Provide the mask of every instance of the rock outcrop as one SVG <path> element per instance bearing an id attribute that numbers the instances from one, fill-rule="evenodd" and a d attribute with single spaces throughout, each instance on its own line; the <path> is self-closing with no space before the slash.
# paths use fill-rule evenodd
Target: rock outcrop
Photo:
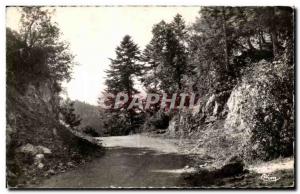
<path id="1" fill-rule="evenodd" d="M 60 100 L 58 87 L 57 89 L 55 84 L 49 80 L 35 85 L 30 84 L 25 91 L 19 92 L 18 88 L 11 86 L 7 87 L 7 143 L 6 141 L 7 149 L 8 185 L 13 187 L 20 184 L 24 184 L 37 176 L 44 176 L 44 171 L 55 167 L 59 162 L 62 163 L 74 160 L 80 161 L 82 155 L 98 149 L 100 144 L 99 142 L 94 142 L 80 134 L 75 133 L 59 122 L 59 104 Z"/>
<path id="2" fill-rule="evenodd" d="M 254 153 L 258 157 L 267 159 L 269 154 L 270 149 L 277 149 L 276 152 L 280 153 L 280 149 L 288 146 L 290 150 L 292 146 L 286 144 L 292 144 L 293 130 L 293 113 L 291 112 L 293 104 L 293 89 L 291 78 L 288 72 L 293 72 L 287 64 L 280 62 L 268 63 L 262 60 L 260 63 L 254 64 L 254 67 L 244 76 L 242 80 L 233 90 L 227 103 L 228 113 L 224 125 L 229 134 L 235 135 L 240 137 L 240 146 L 247 149 L 243 151 L 252 157 Z M 267 157 L 261 156 L 258 154 L 267 155 Z M 283 139 L 289 139 L 290 143 L 285 140 Z M 286 153 L 291 152 L 286 150 Z"/>
<path id="3" fill-rule="evenodd" d="M 293 110 L 293 96 L 292 77 L 289 73 L 294 71 L 287 64 L 280 62 L 269 63 L 269 62 L 262 61 L 252 65 L 244 74 L 241 79 L 232 91 L 227 91 L 216 94 L 208 95 L 203 98 L 197 110 L 183 111 L 176 114 L 170 121 L 169 127 L 167 131 L 170 135 L 178 137 L 190 137 L 194 139 L 198 139 L 194 148 L 191 152 L 196 153 L 213 158 L 220 165 L 229 158 L 237 156 L 248 161 L 256 158 L 263 159 L 268 159 L 278 157 L 284 153 L 292 154 L 293 150 L 293 139 L 294 122 L 292 110 Z"/>

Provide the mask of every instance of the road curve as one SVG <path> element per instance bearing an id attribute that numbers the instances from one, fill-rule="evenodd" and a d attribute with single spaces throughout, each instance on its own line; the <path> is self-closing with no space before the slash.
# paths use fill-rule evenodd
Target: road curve
<path id="1" fill-rule="evenodd" d="M 75 169 L 49 178 L 41 183 L 38 187 L 41 188 L 167 188 L 185 187 L 185 185 L 181 175 L 182 169 L 190 162 L 189 158 L 185 155 L 178 153 L 178 149 L 176 145 L 159 138 L 153 138 L 141 135 L 133 135 L 129 136 L 107 137 L 101 138 L 102 143 L 108 149 L 103 156 Z"/>

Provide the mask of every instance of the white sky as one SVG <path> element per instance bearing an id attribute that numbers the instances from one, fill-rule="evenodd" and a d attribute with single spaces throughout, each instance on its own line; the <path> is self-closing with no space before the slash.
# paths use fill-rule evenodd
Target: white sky
<path id="1" fill-rule="evenodd" d="M 104 82 L 106 76 L 104 71 L 108 68 L 109 62 L 108 58 L 113 58 L 115 49 L 126 34 L 130 35 L 133 39 L 135 43 L 139 44 L 140 49 L 144 49 L 144 46 L 152 39 L 152 26 L 162 20 L 169 22 L 178 13 L 182 15 L 188 25 L 192 23 L 198 15 L 199 7 L 55 7 L 56 12 L 53 17 L 53 21 L 57 22 L 63 35 L 62 39 L 70 43 L 71 52 L 76 56 L 75 61 L 80 64 L 74 67 L 73 72 L 73 79 L 65 85 L 68 95 L 72 100 L 76 99 L 96 105 L 97 99 L 105 87 Z M 17 30 L 20 17 L 20 14 L 15 7 L 7 8 L 6 17 L 7 26 L 13 29 Z"/>

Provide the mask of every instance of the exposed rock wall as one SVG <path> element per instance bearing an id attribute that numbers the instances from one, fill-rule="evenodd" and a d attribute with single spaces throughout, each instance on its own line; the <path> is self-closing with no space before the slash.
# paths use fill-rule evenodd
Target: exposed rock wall
<path id="1" fill-rule="evenodd" d="M 11 137 L 12 135 L 16 136 L 13 139 L 17 141 L 17 144 L 33 143 L 34 144 L 41 143 L 39 137 L 45 137 L 50 138 L 42 143 L 47 143 L 52 138 L 53 133 L 53 129 L 57 127 L 57 121 L 59 101 L 59 97 L 57 92 L 53 89 L 53 84 L 49 81 L 50 82 L 41 83 L 37 86 L 29 85 L 26 91 L 23 95 L 19 93 L 17 89 L 12 87 L 7 87 L 7 129 L 9 129 L 8 133 Z"/>
<path id="2" fill-rule="evenodd" d="M 198 142 L 193 151 L 221 160 L 225 160 L 229 157 L 233 157 L 237 156 L 249 160 L 256 158 L 265 159 L 269 159 L 280 156 L 284 153 L 291 153 L 293 149 L 293 132 L 294 128 L 293 123 L 293 86 L 292 88 L 293 79 L 288 72 L 293 72 L 290 66 L 284 63 L 280 62 L 268 63 L 263 61 L 254 64 L 247 70 L 242 78 L 232 91 L 226 91 L 222 93 L 208 95 L 203 98 L 199 106 L 190 111 L 183 111 L 176 114 L 170 121 L 169 126 L 167 131 L 169 135 L 177 137 L 187 137 L 198 138 Z"/>
<path id="3" fill-rule="evenodd" d="M 227 103 L 228 113 L 224 126 L 232 134 L 241 134 L 241 146 L 247 147 L 247 154 L 253 157 L 253 156 L 264 159 L 268 159 L 272 157 L 277 157 L 281 155 L 281 153 L 290 153 L 293 142 L 293 97 L 293 80 L 289 73 L 289 72 L 293 72 L 292 67 L 282 62 L 267 63 L 263 61 L 254 65 L 245 75 L 240 83 L 233 90 Z"/>
<path id="4" fill-rule="evenodd" d="M 49 80 L 38 85 L 29 85 L 24 93 L 19 93 L 17 88 L 10 86 L 7 87 L 7 127 L 6 125 L 7 133 L 7 175 L 8 185 L 13 187 L 24 184 L 28 184 L 39 176 L 47 176 L 65 168 L 63 163 L 74 162 L 80 162 L 85 154 L 90 154 L 98 149 L 99 142 L 93 142 L 91 138 L 85 137 L 72 131 L 59 122 L 59 107 L 60 97 L 54 83 Z"/>

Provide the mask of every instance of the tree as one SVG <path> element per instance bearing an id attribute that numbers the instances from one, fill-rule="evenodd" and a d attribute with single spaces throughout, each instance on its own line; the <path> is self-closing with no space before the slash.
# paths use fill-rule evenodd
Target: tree
<path id="1" fill-rule="evenodd" d="M 60 111 L 62 114 L 64 122 L 69 125 L 71 129 L 75 129 L 75 127 L 79 126 L 81 122 L 81 120 L 79 116 L 75 114 L 74 102 L 69 99 L 67 99 L 62 106 Z"/>
<path id="2" fill-rule="evenodd" d="M 196 68 L 195 89 L 198 92 L 202 95 L 212 92 L 227 90 L 230 85 L 228 83 L 230 75 L 234 71 L 230 71 L 231 67 L 231 62 L 230 57 L 232 53 L 232 40 L 230 36 L 230 27 L 228 23 L 228 9 L 223 7 L 202 7 L 199 13 L 200 17 L 196 21 L 190 28 L 189 51 L 189 63 Z"/>
<path id="3" fill-rule="evenodd" d="M 189 47 L 189 64 L 196 67 L 197 74 L 194 79 L 197 90 L 202 94 L 210 92 L 217 93 L 231 90 L 237 80 L 241 76 L 244 69 L 257 62 L 263 59 L 269 61 L 273 60 L 284 53 L 289 53 L 292 49 L 287 52 L 283 52 L 290 44 L 286 44 L 292 40 L 292 22 L 293 13 L 291 9 L 286 7 L 265 7 L 261 8 L 251 7 L 202 7 L 199 13 L 200 17 L 195 22 L 190 29 Z"/>
<path id="4" fill-rule="evenodd" d="M 56 85 L 58 90 L 60 90 L 59 84 L 64 80 L 70 80 L 71 76 L 71 69 L 74 64 L 73 60 L 73 56 L 69 51 L 69 45 L 65 42 L 60 40 L 60 31 L 56 24 L 51 21 L 51 15 L 52 13 L 47 10 L 40 7 L 22 7 L 21 25 L 20 32 L 14 32 L 8 28 L 7 31 L 7 68 L 7 80 L 9 84 L 13 84 L 23 91 L 29 83 L 34 84 L 39 84 L 40 81 L 51 80 Z"/>
<path id="5" fill-rule="evenodd" d="M 126 35 L 121 42 L 120 46 L 116 47 L 116 59 L 111 59 L 110 69 L 106 71 L 107 77 L 105 83 L 107 87 L 106 92 L 116 95 L 117 93 L 122 92 L 126 93 L 130 99 L 133 95 L 138 93 L 137 89 L 134 88 L 134 76 L 141 76 L 141 67 L 139 62 L 140 58 L 140 52 L 138 46 L 132 41 L 130 36 Z"/>
<path id="6" fill-rule="evenodd" d="M 268 33 L 270 37 L 272 44 L 272 46 L 273 58 L 276 59 L 280 57 L 284 51 L 286 46 L 286 42 L 292 40 L 293 38 L 293 25 L 294 19 L 293 21 L 294 14 L 293 9 L 290 7 L 266 7 L 262 9 L 256 11 L 261 11 L 257 14 L 259 18 L 260 16 L 261 23 L 263 24 L 264 28 L 263 27 L 264 32 Z"/>
<path id="7" fill-rule="evenodd" d="M 6 56 L 7 72 L 6 70 L 7 78 L 7 84 L 12 85 L 17 85 L 17 83 L 22 83 L 20 79 L 22 74 L 21 71 L 25 71 L 21 68 L 18 68 L 22 62 L 21 56 L 20 53 L 21 49 L 25 47 L 25 45 L 19 33 L 13 31 L 9 28 L 7 28 L 6 31 Z"/>
<path id="8" fill-rule="evenodd" d="M 187 52 L 185 44 L 187 35 L 186 32 L 184 20 L 183 20 L 181 15 L 177 14 L 174 18 L 172 22 L 168 24 L 164 20 L 154 26 L 152 30 L 153 37 L 149 44 L 146 47 L 143 53 L 143 60 L 145 64 L 145 77 L 142 81 L 147 90 L 158 90 L 169 93 L 182 91 L 183 85 L 183 77 L 187 71 Z"/>
<path id="9" fill-rule="evenodd" d="M 107 104 L 114 105 L 115 99 L 109 96 L 109 94 L 116 95 L 119 93 L 123 93 L 127 95 L 129 100 L 127 101 L 129 102 L 132 100 L 134 95 L 140 93 L 134 86 L 134 80 L 136 77 L 141 75 L 140 52 L 138 46 L 134 43 L 129 35 L 126 35 L 121 42 L 120 46 L 116 47 L 116 58 L 111 60 L 110 69 L 106 71 L 107 77 L 105 83 L 107 87 L 105 91 L 106 95 L 105 103 Z M 111 109 L 106 111 L 111 114 L 108 117 L 109 120 L 113 118 L 115 123 L 119 122 L 123 125 L 116 125 L 113 130 L 113 134 L 120 134 L 120 132 L 116 132 L 116 127 L 119 131 L 123 130 L 125 134 L 134 128 L 134 118 L 137 114 L 135 106 L 131 110 L 127 110 L 127 104 L 117 109 Z M 117 127 L 122 126 L 119 128 Z"/>

